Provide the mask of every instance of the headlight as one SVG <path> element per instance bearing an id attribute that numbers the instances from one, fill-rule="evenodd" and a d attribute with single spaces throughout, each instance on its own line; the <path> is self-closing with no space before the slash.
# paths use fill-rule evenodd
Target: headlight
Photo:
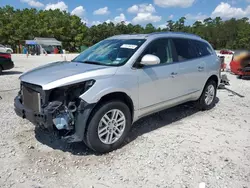
<path id="1" fill-rule="evenodd" d="M 96 80 L 90 80 L 85 82 L 85 87 L 84 92 L 85 92 L 94 85 L 95 81 Z"/>
<path id="2" fill-rule="evenodd" d="M 73 98 L 77 98 L 84 93 L 94 85 L 95 81 L 96 80 L 90 80 L 86 81 L 83 82 L 79 83 L 78 83 L 71 85 L 65 86 L 58 88 L 53 89 L 51 92 L 49 99 L 49 101 L 53 101 L 57 100 L 61 101 L 66 99 L 71 101 Z"/>

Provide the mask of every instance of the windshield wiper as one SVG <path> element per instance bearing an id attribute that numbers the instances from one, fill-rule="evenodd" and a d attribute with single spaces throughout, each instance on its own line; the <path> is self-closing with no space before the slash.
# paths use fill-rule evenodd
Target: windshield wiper
<path id="1" fill-rule="evenodd" d="M 84 61 L 72 60 L 72 62 L 77 62 L 89 64 L 102 65 L 104 65 L 100 62 L 96 61 Z"/>

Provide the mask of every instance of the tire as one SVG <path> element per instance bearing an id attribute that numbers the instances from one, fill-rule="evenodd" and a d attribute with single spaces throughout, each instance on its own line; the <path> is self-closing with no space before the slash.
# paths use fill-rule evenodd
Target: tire
<path id="1" fill-rule="evenodd" d="M 85 142 L 89 148 L 99 153 L 105 153 L 118 149 L 123 143 L 131 127 L 131 113 L 127 105 L 120 101 L 110 101 L 102 104 L 94 110 L 93 114 L 90 119 L 87 129 L 86 133 Z M 121 124 L 121 123 L 120 119 L 125 119 L 125 123 L 123 120 L 123 125 L 116 128 L 116 125 L 112 124 L 111 127 L 107 126 L 108 119 L 105 118 L 105 121 L 101 121 L 105 114 L 109 117 L 109 120 L 113 119 L 112 118 L 113 112 L 116 110 L 118 122 L 116 123 Z M 119 136 L 115 139 L 109 139 L 109 142 L 114 142 L 112 143 L 104 143 L 104 141 L 108 136 L 108 132 L 106 135 L 100 136 L 105 133 L 111 129 L 112 135 L 110 132 L 109 134 L 109 138 L 117 135 L 118 130 L 113 130 L 118 128 L 122 130 L 120 136 L 121 134 L 120 138 Z M 104 122 L 106 121 L 106 125 Z M 105 129 L 105 131 L 101 130 Z M 104 128 L 107 127 L 109 128 Z"/>
<path id="2" fill-rule="evenodd" d="M 215 81 L 213 80 L 209 80 L 206 84 L 202 93 L 202 94 L 196 103 L 197 108 L 203 111 L 205 110 L 209 110 L 215 106 L 215 103 L 217 91 L 217 85 Z M 212 99 L 207 101 L 206 99 L 207 99 L 206 95 L 208 91 L 211 87 L 213 87 L 214 93 L 213 97 Z"/>
<path id="3" fill-rule="evenodd" d="M 1 75 L 3 70 L 1 66 L 0 67 L 0 75 Z"/>
<path id="4" fill-rule="evenodd" d="M 237 77 L 238 79 L 242 79 L 242 75 L 238 75 Z"/>

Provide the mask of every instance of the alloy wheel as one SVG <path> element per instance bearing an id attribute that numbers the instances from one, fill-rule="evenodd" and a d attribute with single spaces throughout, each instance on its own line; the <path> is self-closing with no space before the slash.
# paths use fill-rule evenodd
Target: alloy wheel
<path id="1" fill-rule="evenodd" d="M 98 126 L 98 136 L 101 142 L 105 144 L 112 144 L 116 142 L 122 135 L 125 129 L 126 123 L 126 121 L 125 116 L 123 112 L 117 109 L 113 109 L 104 114 L 104 115 L 101 119 Z"/>
<path id="2" fill-rule="evenodd" d="M 205 95 L 205 101 L 206 105 L 210 105 L 213 101 L 215 96 L 215 89 L 213 85 L 209 85 L 206 90 Z"/>

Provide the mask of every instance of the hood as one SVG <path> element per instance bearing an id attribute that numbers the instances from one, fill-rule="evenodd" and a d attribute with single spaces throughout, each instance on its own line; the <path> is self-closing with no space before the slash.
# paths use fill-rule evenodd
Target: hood
<path id="1" fill-rule="evenodd" d="M 72 62 L 62 61 L 64 62 L 58 62 L 47 64 L 31 70 L 21 75 L 20 78 L 21 81 L 41 86 L 45 90 L 53 89 L 54 88 L 68 85 L 81 82 L 86 80 L 110 76 L 114 75 L 118 67 L 105 66 L 82 63 Z"/>

